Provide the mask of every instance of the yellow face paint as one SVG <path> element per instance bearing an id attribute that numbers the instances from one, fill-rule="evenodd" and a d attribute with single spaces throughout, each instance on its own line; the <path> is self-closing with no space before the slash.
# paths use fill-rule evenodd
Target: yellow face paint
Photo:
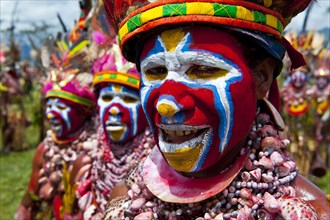
<path id="1" fill-rule="evenodd" d="M 113 86 L 115 91 L 118 92 L 120 92 L 122 88 L 122 86 L 118 84 L 114 84 Z"/>
<path id="2" fill-rule="evenodd" d="M 47 114 L 47 119 L 52 119 L 53 118 L 53 114 Z"/>
<path id="3" fill-rule="evenodd" d="M 115 131 L 111 131 L 109 132 L 111 137 L 114 141 L 119 141 L 123 135 L 126 129 L 127 128 L 122 128 L 124 129 L 120 129 Z"/>
<path id="4" fill-rule="evenodd" d="M 173 52 L 176 48 L 177 46 L 181 41 L 185 35 L 185 33 L 182 28 L 178 28 L 178 29 L 167 30 L 167 31 L 162 32 L 161 37 L 165 46 L 167 51 L 169 52 Z"/>
<path id="5" fill-rule="evenodd" d="M 228 70 L 223 69 L 215 67 L 203 66 L 193 66 L 189 68 L 187 72 L 188 77 L 192 79 L 202 79 L 204 80 L 215 79 L 226 76 L 228 74 Z"/>
<path id="6" fill-rule="evenodd" d="M 117 108 L 111 108 L 110 111 L 111 115 L 117 115 L 118 113 L 118 112 Z"/>
<path id="7" fill-rule="evenodd" d="M 157 80 L 161 80 L 165 79 L 165 76 L 166 78 L 168 72 L 166 67 L 162 66 L 157 67 L 148 69 L 145 73 L 145 75 L 147 79 L 147 80 L 152 81 Z"/>
<path id="8" fill-rule="evenodd" d="M 188 172 L 192 170 L 194 166 L 200 155 L 201 150 L 203 145 L 199 144 L 194 148 L 186 148 L 178 150 L 174 152 L 169 153 L 167 152 L 163 152 L 164 157 L 165 157 L 168 162 L 175 170 L 184 172 Z"/>
<path id="9" fill-rule="evenodd" d="M 164 103 L 157 105 L 157 110 L 162 116 L 169 117 L 173 116 L 177 111 L 172 105 Z"/>

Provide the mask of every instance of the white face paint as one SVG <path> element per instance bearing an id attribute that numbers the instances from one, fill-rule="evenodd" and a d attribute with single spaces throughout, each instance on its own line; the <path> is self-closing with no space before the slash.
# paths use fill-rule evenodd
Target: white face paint
<path id="1" fill-rule="evenodd" d="M 181 171 L 196 171 L 201 167 L 213 142 L 205 139 L 216 136 L 220 142 L 218 146 L 219 153 L 226 147 L 231 136 L 231 130 L 233 126 L 233 113 L 234 109 L 231 95 L 229 91 L 229 86 L 234 83 L 242 80 L 242 71 L 237 65 L 220 55 L 206 50 L 194 50 L 190 49 L 191 35 L 187 32 L 180 42 L 173 50 L 168 51 L 166 46 L 161 36 L 158 36 L 155 45 L 156 48 L 152 48 L 143 59 L 141 63 L 141 99 L 144 110 L 149 121 L 158 137 L 158 145 L 162 152 L 182 152 L 186 149 L 196 148 L 202 144 L 202 148 L 198 158 L 190 159 L 196 161 L 190 170 L 186 170 L 175 167 Z M 155 113 L 150 111 L 151 107 L 148 108 L 148 103 L 156 103 L 156 107 L 159 112 L 159 106 L 171 106 L 170 110 L 164 112 L 172 111 L 176 113 L 180 112 L 183 107 L 179 101 L 182 97 L 176 91 L 174 82 L 182 84 L 191 89 L 190 91 L 200 91 L 200 99 L 207 98 L 203 95 L 203 91 L 212 91 L 213 95 L 213 103 L 216 110 L 213 117 L 218 117 L 220 125 L 201 124 L 190 126 L 183 118 L 184 111 L 182 109 L 182 114 L 175 114 L 164 117 L 158 122 L 156 118 L 152 118 Z M 189 140 L 186 140 L 182 143 L 167 143 L 165 139 L 162 135 L 165 133 L 170 136 L 190 136 L 193 131 L 204 130 L 209 127 L 209 131 Z M 157 100 L 149 100 L 149 97 L 156 97 L 151 94 L 158 89 L 163 87 L 164 83 L 172 81 L 172 89 L 161 89 L 167 93 L 158 93 Z M 206 76 L 202 74 L 194 73 L 194 66 L 201 68 L 206 68 L 206 74 L 209 69 L 216 70 L 215 73 Z"/>
<path id="2" fill-rule="evenodd" d="M 188 32 L 178 45 L 174 51 L 167 51 L 162 38 L 158 35 L 158 41 L 163 49 L 161 53 L 151 54 L 144 59 L 141 63 L 142 82 L 143 86 L 141 90 L 141 99 L 142 103 L 146 103 L 147 94 L 154 88 L 162 84 L 167 80 L 173 80 L 194 88 L 211 86 L 215 88 L 220 99 L 220 103 L 225 111 L 227 121 L 226 126 L 222 135 L 224 138 L 219 149 L 223 149 L 227 143 L 227 138 L 229 132 L 232 108 L 231 104 L 229 102 L 230 98 L 226 91 L 229 84 L 240 80 L 242 76 L 241 70 L 230 61 L 225 59 L 219 55 L 217 56 L 213 53 L 205 51 L 191 51 L 183 49 L 189 44 L 188 40 L 190 36 Z M 212 67 L 226 70 L 228 73 L 223 76 L 216 78 L 210 78 L 206 79 L 195 77 L 190 77 L 187 73 L 188 69 L 195 65 Z M 167 70 L 166 78 L 154 80 L 149 80 L 147 77 L 146 71 L 159 66 L 164 66 Z M 160 100 L 163 102 L 167 101 L 172 102 L 171 100 Z"/>
<path id="3" fill-rule="evenodd" d="M 71 127 L 71 120 L 69 114 L 70 110 L 71 112 L 71 107 L 64 103 L 59 100 L 61 99 L 55 98 L 49 98 L 47 101 L 46 115 L 49 122 L 51 126 L 52 131 L 54 132 L 56 136 L 60 136 L 63 134 L 64 128 L 66 131 L 70 131 Z"/>
<path id="4" fill-rule="evenodd" d="M 125 86 L 121 86 L 112 84 L 108 84 L 110 85 L 101 89 L 99 95 L 97 102 L 99 109 L 99 113 L 101 121 L 107 134 L 108 140 L 115 142 L 124 142 L 137 134 L 138 130 L 138 110 L 141 104 L 137 91 L 132 90 Z"/>

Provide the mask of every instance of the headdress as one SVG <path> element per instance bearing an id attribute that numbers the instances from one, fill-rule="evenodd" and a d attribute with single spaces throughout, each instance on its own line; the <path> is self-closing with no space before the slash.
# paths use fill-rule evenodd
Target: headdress
<path id="1" fill-rule="evenodd" d="M 43 91 L 45 98 L 54 97 L 62 98 L 76 103 L 83 106 L 90 108 L 94 107 L 95 103 L 95 98 L 91 89 L 92 75 L 89 71 L 90 67 L 88 64 L 86 47 L 88 44 L 88 40 L 82 36 L 82 37 L 71 45 L 67 40 L 63 39 L 61 39 L 60 34 L 55 42 L 50 37 L 43 46 L 42 51 L 42 62 L 44 67 L 46 67 L 48 74 L 48 79 L 44 86 Z"/>
<path id="2" fill-rule="evenodd" d="M 316 61 L 316 69 L 314 72 L 314 77 L 318 78 L 322 77 L 326 78 L 330 80 L 330 68 L 329 70 L 330 62 L 330 50 L 327 48 L 323 48 L 319 53 L 317 56 Z"/>
<path id="3" fill-rule="evenodd" d="M 278 44 L 270 43 L 267 37 L 271 36 L 271 38 L 278 40 L 281 45 L 286 49 L 292 60 L 292 66 L 296 68 L 305 63 L 300 55 L 297 59 L 297 53 L 282 36 L 283 30 L 290 22 L 293 17 L 302 11 L 309 5 L 312 0 L 114 0 L 103 0 L 106 10 L 109 22 L 116 28 L 119 23 L 118 32 L 118 36 L 121 48 L 125 57 L 130 61 L 134 61 L 137 54 L 136 47 L 136 42 L 147 35 L 147 31 L 160 28 L 165 25 L 172 25 L 186 23 L 201 23 L 236 29 L 246 35 L 254 38 L 256 42 L 262 46 L 276 58 L 283 58 L 285 50 L 281 51 Z M 277 54 L 272 53 L 274 49 L 278 51 Z"/>
<path id="4" fill-rule="evenodd" d="M 128 86 L 139 90 L 140 81 L 139 74 L 134 64 L 126 60 L 122 55 L 116 39 L 116 35 L 111 27 L 107 23 L 103 5 L 100 4 L 95 15 L 92 20 L 94 28 L 92 32 L 93 41 L 96 45 L 97 49 L 97 58 L 93 61 L 92 72 L 94 74 L 93 85 L 95 86 L 99 84 L 108 82 L 111 83 L 115 83 Z"/>
<path id="5" fill-rule="evenodd" d="M 277 66 L 273 76 L 277 76 L 282 67 L 282 59 L 287 51 L 292 63 L 291 67 L 294 69 L 306 64 L 303 57 L 282 35 L 283 30 L 290 22 L 293 17 L 307 8 L 312 0 L 103 0 L 109 22 L 114 28 L 118 28 L 118 36 L 120 47 L 125 58 L 130 61 L 137 61 L 139 50 L 139 44 L 156 30 L 160 30 L 166 26 L 173 25 L 192 24 L 197 23 L 215 26 L 232 30 L 236 33 L 247 37 L 264 49 L 277 60 Z M 274 80 L 268 96 L 269 100 L 279 109 L 279 94 L 276 80 Z"/>
<path id="6" fill-rule="evenodd" d="M 292 31 L 287 32 L 284 36 L 291 44 L 293 47 L 299 51 L 304 54 L 309 53 L 310 55 L 317 56 L 326 45 L 325 36 L 313 30 L 309 31 L 310 32 L 298 34 L 296 31 L 292 30 Z"/>
<path id="7" fill-rule="evenodd" d="M 70 32 L 69 37 L 70 41 L 73 42 L 77 41 L 80 38 L 81 34 L 85 32 L 88 26 L 87 23 L 88 17 L 92 8 L 92 1 L 90 0 L 80 0 L 79 2 L 80 10 L 81 8 L 80 15 L 78 20 L 79 21 L 75 23 L 75 25 Z"/>

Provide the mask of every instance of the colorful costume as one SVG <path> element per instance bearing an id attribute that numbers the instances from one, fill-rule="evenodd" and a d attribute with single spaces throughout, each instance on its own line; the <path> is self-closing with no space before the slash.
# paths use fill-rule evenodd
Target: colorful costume
<path id="1" fill-rule="evenodd" d="M 284 106 L 283 112 L 290 132 L 291 147 L 291 152 L 294 157 L 301 174 L 307 177 L 310 174 L 320 177 L 325 175 L 327 169 L 319 154 L 319 146 L 322 145 L 317 134 L 319 118 L 317 112 L 317 107 L 313 101 L 315 100 L 316 92 L 314 84 L 316 84 L 314 75 L 318 73 L 318 54 L 322 53 L 322 49 L 325 45 L 325 40 L 324 36 L 316 32 L 311 31 L 305 34 L 305 33 L 298 35 L 296 32 L 292 31 L 287 33 L 285 37 L 292 43 L 294 47 L 302 53 L 307 61 L 307 65 L 293 71 L 288 70 L 289 73 L 281 91 L 281 95 Z M 326 101 L 323 104 L 326 110 Z M 315 117 L 313 117 L 313 112 L 315 112 Z M 316 136 L 312 135 L 316 132 Z"/>
<path id="2" fill-rule="evenodd" d="M 321 50 L 318 56 L 315 69 L 313 73 L 313 76 L 316 82 L 312 89 L 312 98 L 314 106 L 314 119 L 315 135 L 317 147 L 316 148 L 314 154 L 313 162 L 311 166 L 311 172 L 316 176 L 320 177 L 326 175 L 326 170 L 330 165 L 330 137 L 329 133 L 330 129 L 330 74 L 329 70 L 330 56 L 330 52 L 326 50 Z"/>
<path id="3" fill-rule="evenodd" d="M 131 187 L 127 195 L 110 203 L 106 213 L 105 219 L 213 219 L 243 219 L 274 218 L 295 219 L 304 218 L 313 219 L 325 217 L 329 212 L 325 195 L 297 174 L 296 166 L 285 149 L 289 142 L 281 132 L 284 126 L 276 109 L 279 109 L 279 98 L 276 82 L 272 79 L 280 72 L 285 51 L 289 53 L 293 63 L 292 67 L 297 68 L 304 64 L 303 57 L 280 35 L 292 17 L 307 7 L 310 1 L 253 1 L 207 0 L 112 1 L 104 0 L 109 21 L 115 26 L 120 23 L 118 33 L 122 52 L 127 59 L 136 63 L 141 73 L 141 86 L 140 91 L 143 108 L 154 135 L 156 145 L 146 159 L 133 171 L 128 183 Z M 318 196 L 318 200 L 312 200 L 300 192 L 307 188 L 308 193 Z"/>
<path id="4" fill-rule="evenodd" d="M 101 32 L 103 31 L 99 28 L 92 33 L 94 40 L 97 44 L 99 57 L 94 61 L 92 69 L 94 76 L 93 84 L 95 93 L 97 97 L 97 107 L 100 124 L 101 125 L 98 131 L 98 147 L 92 149 L 85 155 L 78 159 L 74 166 L 73 181 L 72 183 L 77 185 L 76 189 L 77 201 L 77 210 L 72 210 L 71 215 L 77 215 L 84 219 L 102 219 L 107 204 L 111 197 L 112 189 L 123 180 L 133 165 L 146 156 L 154 145 L 150 129 L 148 128 L 146 119 L 143 113 L 138 91 L 140 80 L 134 64 L 126 61 L 121 55 L 118 45 L 112 42 L 114 40 Z"/>
<path id="5" fill-rule="evenodd" d="M 53 217 L 60 220 L 63 216 L 63 212 L 66 208 L 71 206 L 70 201 L 70 197 L 74 196 L 74 189 L 71 189 L 69 184 L 70 178 L 69 173 L 72 168 L 72 164 L 80 154 L 85 154 L 87 149 L 94 146 L 96 141 L 96 131 L 94 127 L 93 117 L 95 105 L 95 97 L 91 89 L 92 83 L 92 74 L 84 72 L 83 68 L 77 69 L 83 66 L 78 63 L 83 62 L 86 57 L 84 46 L 87 42 L 83 37 L 70 47 L 65 40 L 59 39 L 55 42 L 58 47 L 54 48 L 54 43 L 52 40 L 44 45 L 43 58 L 43 63 L 48 69 L 49 78 L 45 84 L 43 92 L 46 103 L 46 116 L 50 124 L 50 128 L 44 140 L 37 148 L 33 160 L 33 168 L 28 188 L 14 219 L 43 219 Z M 64 197 L 64 205 L 62 202 L 62 197 Z"/>

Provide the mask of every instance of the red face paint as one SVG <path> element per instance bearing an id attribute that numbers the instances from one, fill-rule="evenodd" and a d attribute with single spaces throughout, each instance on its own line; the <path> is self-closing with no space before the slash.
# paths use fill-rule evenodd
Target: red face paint
<path id="1" fill-rule="evenodd" d="M 253 77 L 242 54 L 239 41 L 232 35 L 223 31 L 202 27 L 192 27 L 184 30 L 180 29 L 173 30 L 169 33 L 164 32 L 159 36 L 148 41 L 142 52 L 141 66 L 142 74 L 141 98 L 143 107 L 154 132 L 156 143 L 171 166 L 178 171 L 187 172 L 198 172 L 210 168 L 217 163 L 222 163 L 220 167 L 225 168 L 229 166 L 227 158 L 237 156 L 252 125 L 256 110 L 256 98 Z"/>

